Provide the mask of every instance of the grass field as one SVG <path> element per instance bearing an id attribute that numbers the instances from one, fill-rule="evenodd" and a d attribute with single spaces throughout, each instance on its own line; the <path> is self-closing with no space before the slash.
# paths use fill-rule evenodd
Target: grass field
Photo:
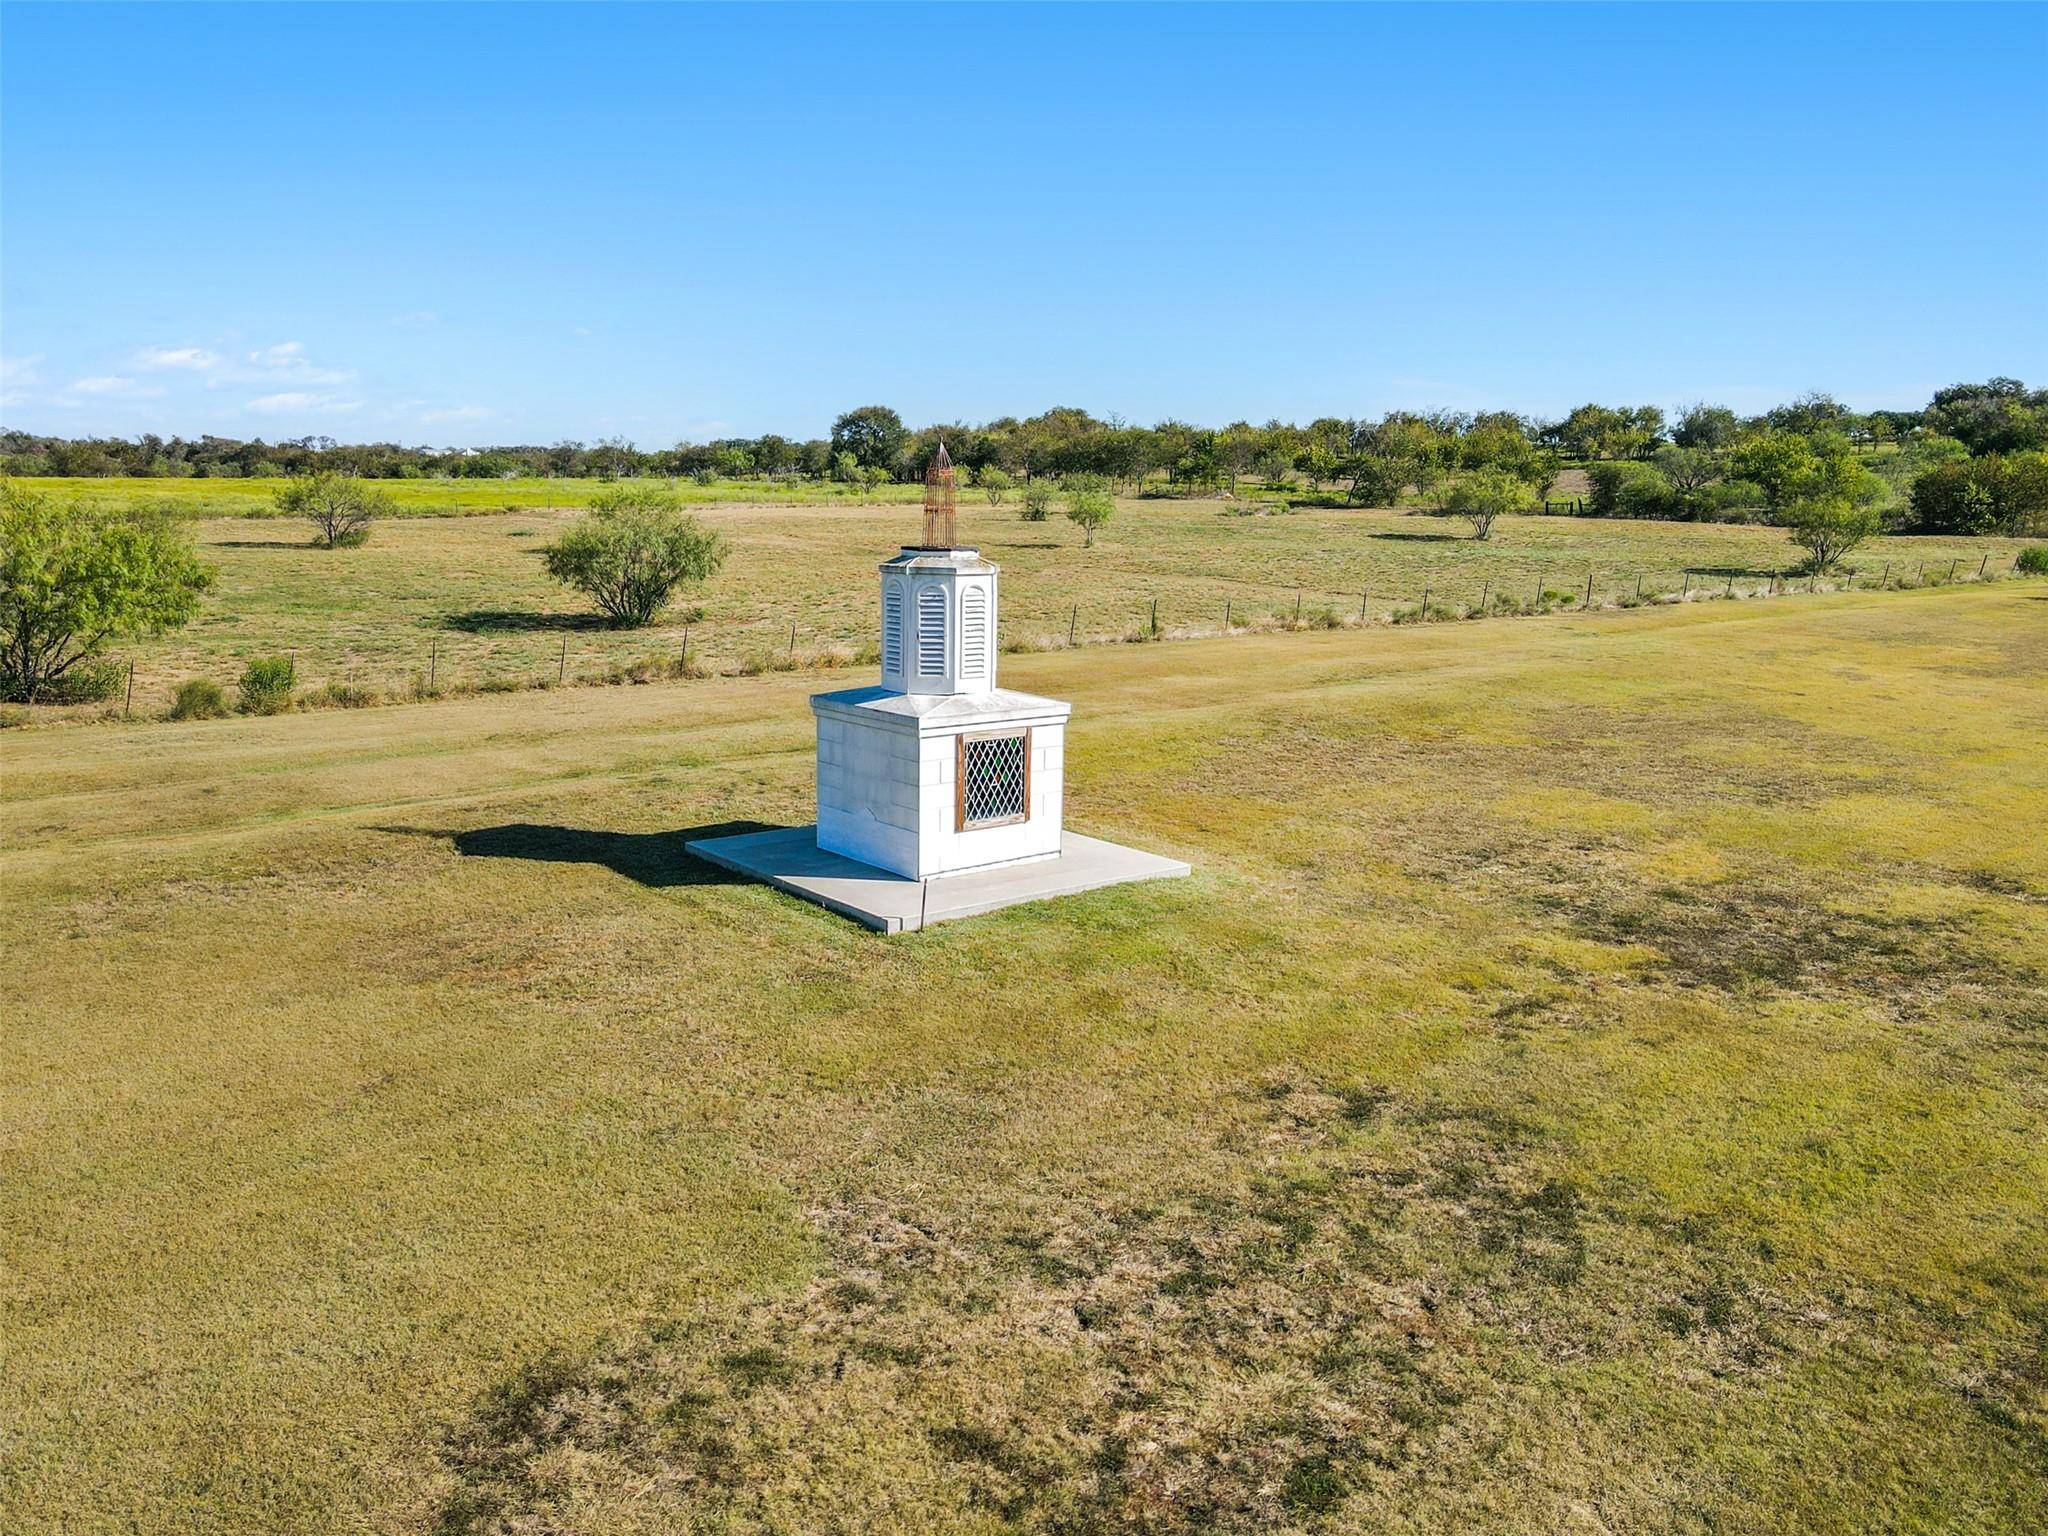
<path id="1" fill-rule="evenodd" d="M 187 518 L 276 517 L 275 497 L 288 482 L 283 478 L 33 477 L 19 483 L 61 499 L 122 507 L 142 501 Z M 407 517 L 463 517 L 515 511 L 584 507 L 610 483 L 594 478 L 515 477 L 507 479 L 458 479 L 378 480 L 373 483 Z M 888 484 L 861 491 L 832 482 L 789 479 L 720 480 L 710 484 L 679 478 L 661 483 L 691 504 L 744 503 L 814 504 L 915 504 L 922 496 L 921 486 Z"/>
<path id="2" fill-rule="evenodd" d="M 546 579 L 538 553 L 576 511 L 396 519 L 379 525 L 365 548 L 327 552 L 308 546 L 303 525 L 233 518 L 198 521 L 194 532 L 221 580 L 191 627 L 120 651 L 137 662 L 136 709 L 161 713 L 179 680 L 207 675 L 230 687 L 250 656 L 291 653 L 303 686 L 335 682 L 402 694 L 429 671 L 441 689 L 595 676 L 642 661 L 677 659 L 688 620 L 693 662 L 724 671 L 779 661 L 794 656 L 855 655 L 875 642 L 875 564 L 918 530 L 914 508 L 743 505 L 699 509 L 732 545 L 725 571 L 647 631 L 603 629 L 583 599 Z M 1422 598 L 1466 605 L 1503 592 L 1526 601 L 1545 588 L 1582 598 L 1590 575 L 1596 601 L 1630 597 L 1636 591 L 1760 590 L 1797 558 L 1782 531 L 1759 527 L 1534 517 L 1502 519 L 1484 545 L 1450 519 L 1393 513 L 1302 509 L 1286 515 L 1244 516 L 1215 501 L 1128 500 L 1096 549 L 1083 550 L 1080 531 L 1061 518 L 1034 524 L 980 502 L 963 509 L 964 531 L 1004 567 L 1004 635 L 1036 641 L 1123 635 L 1150 624 L 1155 599 L 1162 630 L 1203 632 L 1303 610 L 1379 617 Z M 1886 539 L 1854 559 L 1867 582 L 1892 564 L 1895 575 L 1974 573 L 1989 553 L 1993 572 L 2010 568 L 2013 540 Z"/>
<path id="3" fill-rule="evenodd" d="M 0 929 L 0 1529 L 26 1533 L 643 1532 L 2035 1532 L 2048 1506 L 2048 588 L 2010 584 L 1499 623 L 1264 636 L 1007 658 L 1006 682 L 1071 699 L 1070 824 L 1192 860 L 1194 878 L 1037 905 L 892 941 L 682 859 L 692 828 L 808 820 L 812 757 L 803 676 L 738 678 L 222 723 L 7 732 Z M 873 559 L 865 528 L 792 516 L 751 523 L 787 571 L 844 544 L 815 594 Z M 1248 568 L 1277 576 L 1319 548 L 1297 521 L 1246 528 Z M 1501 553 L 1632 532 L 1561 524 L 1506 529 Z M 1328 559 L 1407 555 L 1367 524 Z M 382 530 L 364 560 L 415 549 L 412 526 Z M 1025 611 L 1053 576 L 1018 559 Z M 1098 553 L 1148 570 L 1140 539 Z"/>

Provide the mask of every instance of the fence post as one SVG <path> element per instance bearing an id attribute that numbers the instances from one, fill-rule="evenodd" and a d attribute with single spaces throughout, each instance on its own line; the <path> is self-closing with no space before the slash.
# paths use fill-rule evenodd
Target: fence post
<path id="1" fill-rule="evenodd" d="M 438 644 L 437 638 L 430 641 L 429 694 L 434 691 L 437 678 L 437 660 Z"/>
<path id="2" fill-rule="evenodd" d="M 794 647 L 796 639 L 796 621 L 792 619 L 790 630 L 790 634 L 787 654 L 789 658 L 793 658 Z"/>
<path id="3" fill-rule="evenodd" d="M 127 671 L 127 678 L 126 693 L 124 698 L 123 719 L 129 718 L 132 703 L 132 698 L 135 664 L 131 658 Z"/>
<path id="4" fill-rule="evenodd" d="M 1887 562 L 1880 580 L 1880 591 L 1885 590 L 1888 584 L 1890 562 Z"/>
<path id="5" fill-rule="evenodd" d="M 1639 572 L 1635 588 L 1635 596 L 1638 601 L 1641 600 L 1643 575 Z"/>
<path id="6" fill-rule="evenodd" d="M 1988 565 L 1989 551 L 1987 549 L 1980 564 L 1979 580 L 1983 579 Z"/>
<path id="7" fill-rule="evenodd" d="M 1300 588 L 1297 591 L 1297 600 L 1294 611 L 1294 619 L 1298 621 L 1300 616 L 1302 601 L 1302 594 Z"/>
<path id="8" fill-rule="evenodd" d="M 1732 589 L 1733 577 L 1732 573 L 1728 578 L 1725 591 L 1723 595 L 1732 599 Z"/>
<path id="9" fill-rule="evenodd" d="M 566 666 L 566 635 L 563 635 L 561 642 L 560 658 L 558 664 L 558 684 L 565 682 Z"/>
<path id="10" fill-rule="evenodd" d="M 1364 622 L 1367 618 L 1367 612 L 1369 600 L 1369 589 L 1361 592 L 1360 621 Z"/>
<path id="11" fill-rule="evenodd" d="M 1689 595 L 1689 567 L 1683 572 L 1681 595 L 1681 601 L 1684 601 Z"/>
<path id="12" fill-rule="evenodd" d="M 1490 593 L 1490 577 L 1483 581 L 1481 600 L 1479 607 L 1479 612 L 1483 617 L 1487 610 L 1487 604 Z"/>
<path id="13" fill-rule="evenodd" d="M 680 673 L 683 678 L 687 679 L 689 675 L 689 660 L 688 656 L 689 636 L 689 628 L 686 624 L 682 634 Z"/>
<path id="14" fill-rule="evenodd" d="M 1919 564 L 1918 570 L 1916 574 L 1916 585 L 1924 579 L 1924 572 L 1926 563 L 1924 559 Z"/>
<path id="15" fill-rule="evenodd" d="M 1226 602 L 1226 610 L 1224 624 L 1224 630 L 1227 635 L 1231 627 L 1231 622 L 1232 602 L 1227 597 Z"/>
<path id="16" fill-rule="evenodd" d="M 1149 623 L 1150 631 L 1156 634 L 1158 630 L 1157 610 L 1159 600 L 1155 597 L 1152 601 Z"/>
<path id="17" fill-rule="evenodd" d="M 1959 565 L 1959 557 L 1952 561 L 1951 572 L 1948 581 L 1953 582 L 1956 570 Z"/>
<path id="18" fill-rule="evenodd" d="M 1593 573 L 1589 571 L 1583 608 L 1589 611 L 1591 606 L 1593 582 Z"/>
<path id="19" fill-rule="evenodd" d="M 1426 584 L 1423 590 L 1418 616 L 1420 620 L 1426 622 L 1429 603 L 1430 587 Z"/>
<path id="20" fill-rule="evenodd" d="M 1074 604 L 1070 611 L 1070 623 L 1067 643 L 1070 648 L 1074 645 L 1078 610 L 1078 605 Z"/>

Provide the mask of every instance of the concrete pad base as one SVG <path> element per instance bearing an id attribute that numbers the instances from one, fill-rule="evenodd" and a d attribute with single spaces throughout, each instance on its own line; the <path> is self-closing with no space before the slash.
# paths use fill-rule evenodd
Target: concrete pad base
<path id="1" fill-rule="evenodd" d="M 911 879 L 817 848 L 814 825 L 687 842 L 684 849 L 693 856 L 831 909 L 885 934 L 908 932 L 942 921 L 972 916 L 1014 905 L 1130 882 L 1189 875 L 1190 865 L 1068 831 L 1059 856 L 923 880 Z"/>

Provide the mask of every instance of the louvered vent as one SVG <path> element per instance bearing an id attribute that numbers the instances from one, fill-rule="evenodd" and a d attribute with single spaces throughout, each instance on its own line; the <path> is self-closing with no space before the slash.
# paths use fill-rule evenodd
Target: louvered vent
<path id="1" fill-rule="evenodd" d="M 988 674 L 989 632 L 987 593 L 978 587 L 969 587 L 963 595 L 960 677 L 964 680 L 984 680 Z"/>
<path id="2" fill-rule="evenodd" d="M 883 601 L 882 662 L 884 672 L 900 674 L 902 669 L 903 625 L 903 594 L 901 584 L 891 581 L 885 585 Z"/>
<path id="3" fill-rule="evenodd" d="M 928 586 L 919 591 L 917 601 L 917 672 L 920 677 L 943 677 L 946 671 L 946 595 L 942 587 Z"/>

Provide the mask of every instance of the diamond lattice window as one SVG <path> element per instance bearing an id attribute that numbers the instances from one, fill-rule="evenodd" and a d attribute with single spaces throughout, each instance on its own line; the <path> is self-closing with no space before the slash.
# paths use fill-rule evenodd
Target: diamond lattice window
<path id="1" fill-rule="evenodd" d="M 958 824 L 960 831 L 1026 820 L 1029 802 L 1030 732 L 1026 731 L 960 738 Z"/>

